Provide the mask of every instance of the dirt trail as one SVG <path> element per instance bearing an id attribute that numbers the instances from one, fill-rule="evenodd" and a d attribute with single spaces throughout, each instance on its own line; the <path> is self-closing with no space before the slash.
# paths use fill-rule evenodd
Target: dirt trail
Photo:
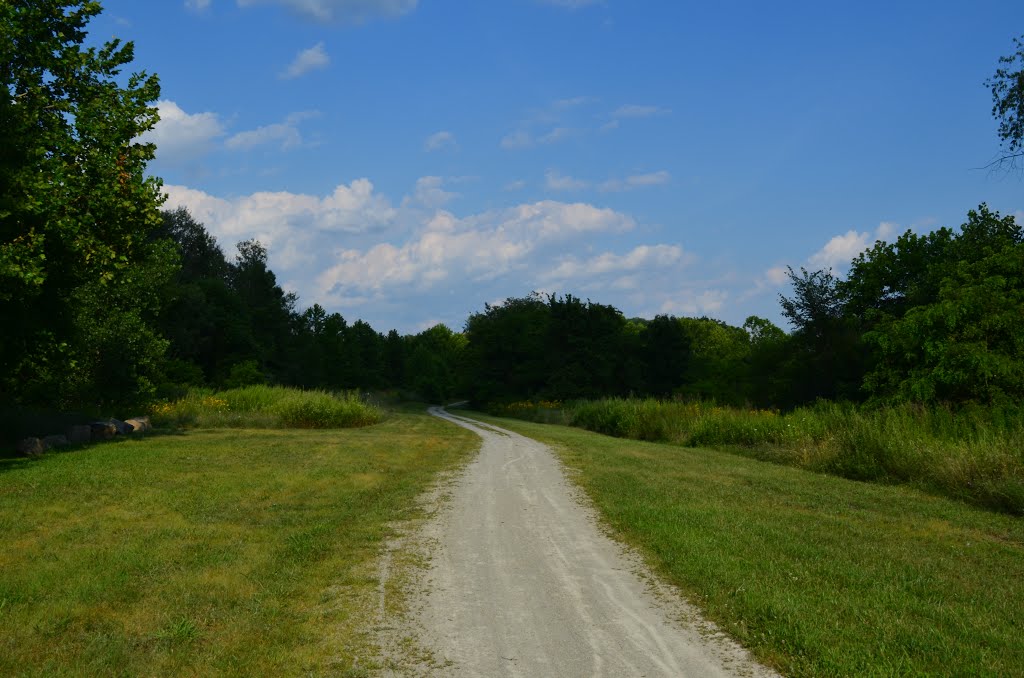
<path id="1" fill-rule="evenodd" d="M 420 643 L 434 653 L 434 676 L 592 676 L 775 676 L 752 661 L 746 652 L 699 618 L 694 610 L 644 572 L 637 559 L 604 535 L 571 486 L 551 451 L 540 443 L 505 430 L 432 408 L 431 413 L 474 431 L 483 438 L 481 453 L 452 487 L 450 502 L 425 526 L 427 540 L 437 545 L 417 602 Z"/>

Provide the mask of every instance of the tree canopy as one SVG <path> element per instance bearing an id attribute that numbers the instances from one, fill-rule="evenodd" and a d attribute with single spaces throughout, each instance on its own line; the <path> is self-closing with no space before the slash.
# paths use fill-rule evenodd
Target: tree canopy
<path id="1" fill-rule="evenodd" d="M 27 405 L 90 402 L 98 404 L 111 399 L 137 399 L 151 393 L 156 364 L 165 343 L 150 327 L 158 290 L 174 267 L 172 251 L 147 236 L 160 222 L 160 182 L 144 173 L 155 147 L 137 140 L 157 122 L 158 79 L 141 71 L 122 78 L 122 69 L 133 61 L 133 44 L 112 40 L 99 47 L 85 47 L 87 23 L 101 11 L 98 2 L 60 0 L 0 3 L 0 206 L 0 322 L 5 327 L 0 343 L 0 387 L 9 401 Z M 108 356 L 104 346 L 122 346 Z"/>

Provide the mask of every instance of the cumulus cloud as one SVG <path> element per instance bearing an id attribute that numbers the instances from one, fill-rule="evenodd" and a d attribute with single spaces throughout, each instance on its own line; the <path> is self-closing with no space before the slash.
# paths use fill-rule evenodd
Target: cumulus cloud
<path id="1" fill-rule="evenodd" d="M 442 177 L 434 176 L 425 176 L 417 180 L 411 197 L 405 203 L 419 205 L 428 208 L 437 208 L 442 206 L 458 196 L 456 193 L 443 190 L 445 181 Z"/>
<path id="2" fill-rule="evenodd" d="M 215 140 L 224 135 L 224 126 L 217 114 L 210 112 L 190 114 L 185 111 L 176 103 L 170 100 L 158 100 L 157 107 L 160 119 L 154 128 L 141 136 L 139 141 L 155 143 L 157 147 L 157 156 L 161 161 L 180 162 L 193 160 L 211 150 Z"/>
<path id="3" fill-rule="evenodd" d="M 286 7 L 312 20 L 322 23 L 360 23 L 377 18 L 396 18 L 413 11 L 418 4 L 418 0 L 237 0 L 239 7 L 259 5 L 278 5 Z"/>
<path id="4" fill-rule="evenodd" d="M 280 76 L 283 79 L 294 79 L 312 71 L 318 69 L 326 68 L 330 63 L 330 58 L 325 49 L 324 42 L 320 42 L 311 47 L 299 52 L 291 63 Z"/>
<path id="5" fill-rule="evenodd" d="M 460 215 L 448 209 L 453 195 L 446 187 L 457 179 L 428 176 L 419 178 L 400 201 L 394 202 L 377 192 L 369 179 L 357 179 L 322 196 L 281 191 L 238 196 L 216 196 L 184 186 L 166 185 L 167 207 L 185 206 L 230 252 L 231 244 L 254 237 L 268 246 L 271 268 L 307 306 L 315 302 L 349 316 L 361 317 L 380 329 L 392 326 L 410 332 L 426 319 L 447 318 L 454 326 L 486 301 L 538 291 L 569 292 L 614 305 L 631 315 L 716 313 L 732 300 L 727 282 L 706 279 L 695 266 L 698 259 L 677 243 L 627 243 L 624 239 L 638 227 L 630 215 L 587 203 L 548 200 Z M 596 242 L 604 243 L 598 251 L 588 249 Z"/>
<path id="6" fill-rule="evenodd" d="M 633 175 L 629 176 L 624 179 L 611 179 L 600 184 L 599 189 L 605 192 L 619 192 L 632 190 L 636 188 L 667 184 L 671 178 L 669 172 L 663 170 L 657 172 Z"/>
<path id="7" fill-rule="evenodd" d="M 227 149 L 237 151 L 244 151 L 265 145 L 275 145 L 282 150 L 290 150 L 303 145 L 303 138 L 298 126 L 303 121 L 318 116 L 318 112 L 312 111 L 292 113 L 282 122 L 259 127 L 255 129 L 237 133 L 228 138 L 224 145 Z"/>
<path id="8" fill-rule="evenodd" d="M 219 198 L 198 190 L 176 185 L 165 186 L 168 208 L 183 206 L 215 236 L 229 243 L 255 237 L 269 246 L 284 246 L 290 241 L 306 241 L 318 232 L 330 234 L 359 234 L 378 231 L 392 223 L 396 217 L 396 210 L 386 198 L 375 193 L 372 182 L 364 178 L 336 187 L 331 194 L 323 197 L 287 192 L 261 192 L 234 198 Z"/>
<path id="9" fill-rule="evenodd" d="M 561 174 L 555 170 L 549 169 L 545 174 L 545 185 L 547 189 L 555 191 L 568 191 L 579 190 L 587 187 L 589 185 L 585 181 Z"/>
<path id="10" fill-rule="evenodd" d="M 580 203 L 571 204 L 552 201 L 543 201 L 459 218 L 449 212 L 438 211 L 426 220 L 416 236 L 401 244 L 381 243 L 364 250 L 346 249 L 337 253 L 338 262 L 317 277 L 318 296 L 325 299 L 338 294 L 345 296 L 379 294 L 386 290 L 405 287 L 428 288 L 448 278 L 467 283 L 489 280 L 531 265 L 529 259 L 545 246 L 574 239 L 587 234 L 599 232 L 620 232 L 634 228 L 633 219 L 614 211 Z"/>
<path id="11" fill-rule="evenodd" d="M 899 225 L 889 222 L 882 222 L 873 234 L 868 232 L 859 232 L 852 229 L 844 234 L 838 235 L 829 240 L 823 248 L 811 256 L 808 260 L 810 266 L 815 269 L 832 268 L 845 268 L 855 257 L 873 244 L 877 240 L 886 240 L 896 233 Z"/>
<path id="12" fill-rule="evenodd" d="M 765 272 L 765 279 L 771 284 L 777 286 L 785 284 L 789 281 L 788 270 L 785 266 L 777 266 L 769 269 Z"/>
<path id="13" fill-rule="evenodd" d="M 438 151 L 450 148 L 457 146 L 455 136 L 451 131 L 439 131 L 429 136 L 424 143 L 424 150 L 429 152 Z"/>
<path id="14" fill-rule="evenodd" d="M 555 281 L 575 280 L 616 273 L 633 272 L 641 270 L 662 269 L 675 266 L 688 260 L 682 248 L 676 245 L 661 245 L 640 245 L 622 256 L 608 251 L 592 258 L 581 260 L 572 256 L 563 258 L 554 268 L 542 275 L 541 279 L 548 282 Z"/>
<path id="15" fill-rule="evenodd" d="M 528 148 L 534 146 L 535 142 L 531 134 L 523 130 L 518 130 L 507 135 L 502 139 L 500 144 L 503 149 L 512 150 Z"/>

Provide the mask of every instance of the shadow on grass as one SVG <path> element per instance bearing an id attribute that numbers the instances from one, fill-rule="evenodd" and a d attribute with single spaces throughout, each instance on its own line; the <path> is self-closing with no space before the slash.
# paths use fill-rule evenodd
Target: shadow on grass
<path id="1" fill-rule="evenodd" d="M 127 436 L 117 436 L 111 440 L 61 446 L 49 449 L 41 457 L 28 457 L 20 454 L 13 449 L 5 448 L 0 449 L 0 474 L 21 469 L 50 457 L 69 454 L 78 454 L 99 446 L 118 445 L 131 441 L 142 442 L 151 439 L 188 436 L 189 431 L 182 429 L 162 429 L 164 428 Z"/>

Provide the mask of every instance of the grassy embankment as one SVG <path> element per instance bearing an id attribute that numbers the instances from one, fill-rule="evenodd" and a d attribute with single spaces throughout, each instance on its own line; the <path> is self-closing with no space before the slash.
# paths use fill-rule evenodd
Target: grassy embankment
<path id="1" fill-rule="evenodd" d="M 203 430 L 130 439 L 46 456 L 38 460 L 0 460 L 0 675 L 364 675 L 374 651 L 369 625 L 379 601 L 375 562 L 390 522 L 415 515 L 415 497 L 442 471 L 465 461 L 477 442 L 471 434 L 422 414 L 394 413 L 378 426 L 341 430 Z M 196 421 L 207 425 L 232 412 L 213 402 L 213 412 L 189 405 Z M 249 424 L 281 425 L 281 420 L 255 408 Z M 209 394 L 204 397 L 240 404 L 230 394 Z M 188 409 L 182 404 L 162 413 L 165 418 Z M 236 408 L 225 423 L 243 424 Z"/>
<path id="2" fill-rule="evenodd" d="M 1024 416 L 1020 413 L 1002 413 L 984 410 L 956 413 L 943 410 L 908 407 L 871 410 L 833 404 L 802 408 L 789 413 L 713 406 L 699 403 L 667 402 L 650 399 L 608 399 L 567 403 L 514 403 L 494 412 L 543 423 L 563 423 L 612 436 L 695 447 L 716 447 L 752 457 L 852 479 L 894 484 L 908 484 L 927 491 L 1007 513 L 1024 515 Z"/>
<path id="3" fill-rule="evenodd" d="M 551 444 L 617 536 L 640 550 L 651 566 L 764 661 L 793 676 L 1020 675 L 1024 662 L 1024 521 L 905 487 L 857 482 L 719 451 L 611 438 L 586 431 L 481 415 L 483 419 Z"/>

